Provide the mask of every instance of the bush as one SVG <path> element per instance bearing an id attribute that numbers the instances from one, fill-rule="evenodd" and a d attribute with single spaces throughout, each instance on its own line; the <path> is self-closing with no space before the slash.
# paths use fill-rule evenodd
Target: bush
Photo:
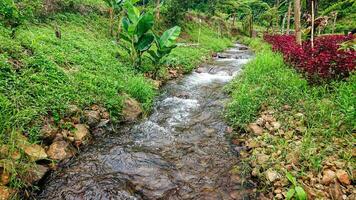
<path id="1" fill-rule="evenodd" d="M 340 43 L 354 39 L 352 35 L 347 36 L 339 35 L 333 35 L 323 36 L 316 38 L 313 50 L 311 47 L 310 41 L 304 41 L 302 46 L 296 44 L 294 36 L 288 35 L 265 35 L 264 39 L 272 45 L 274 51 L 279 51 L 283 54 L 285 61 L 289 63 L 302 72 L 306 73 L 310 80 L 315 81 L 337 79 L 343 79 L 349 76 L 351 72 L 355 70 L 356 51 L 352 50 L 344 50 L 340 49 Z"/>

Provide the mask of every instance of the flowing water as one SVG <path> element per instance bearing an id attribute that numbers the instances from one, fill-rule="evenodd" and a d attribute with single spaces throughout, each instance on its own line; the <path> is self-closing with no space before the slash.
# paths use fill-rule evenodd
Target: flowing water
<path id="1" fill-rule="evenodd" d="M 99 138 L 88 148 L 61 170 L 50 175 L 44 183 L 44 188 L 36 199 L 139 199 L 248 199 L 252 192 L 242 184 L 242 179 L 231 171 L 238 164 L 237 154 L 232 151 L 229 143 L 225 136 L 228 127 L 225 123 L 222 115 L 224 105 L 229 98 L 223 91 L 223 86 L 239 73 L 246 62 L 251 58 L 252 54 L 243 46 L 238 44 L 231 49 L 219 54 L 219 57 L 201 67 L 199 72 L 194 72 L 182 79 L 170 81 L 162 90 L 162 94 L 156 101 L 152 115 L 140 123 L 122 128 L 116 133 L 107 134 Z"/>

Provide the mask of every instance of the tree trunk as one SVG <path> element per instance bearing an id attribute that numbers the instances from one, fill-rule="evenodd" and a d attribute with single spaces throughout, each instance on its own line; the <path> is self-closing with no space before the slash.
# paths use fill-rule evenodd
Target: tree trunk
<path id="1" fill-rule="evenodd" d="M 114 21 L 113 10 L 112 8 L 109 8 L 109 12 L 110 22 L 110 35 L 113 36 L 113 25 Z"/>
<path id="2" fill-rule="evenodd" d="M 314 23 L 315 19 L 314 12 L 314 0 L 312 0 L 311 5 L 312 3 L 311 16 L 312 16 L 311 19 L 312 17 L 311 32 L 311 47 L 313 50 L 314 46 Z"/>
<path id="3" fill-rule="evenodd" d="M 282 25 L 282 34 L 284 34 L 285 30 L 285 25 L 287 14 L 286 12 L 283 18 Z"/>
<path id="4" fill-rule="evenodd" d="M 250 16 L 249 24 L 249 28 L 250 30 L 249 31 L 250 37 L 253 37 L 253 15 Z"/>
<path id="5" fill-rule="evenodd" d="M 279 28 L 279 19 L 278 10 L 280 2 L 279 0 L 276 0 L 276 11 L 277 9 L 276 16 L 276 27 L 277 33 L 278 33 L 280 29 Z"/>
<path id="6" fill-rule="evenodd" d="M 301 45 L 302 44 L 301 31 L 301 1 L 299 0 L 294 0 L 294 13 L 295 17 L 294 22 L 295 20 L 295 35 L 297 44 Z"/>
<path id="7" fill-rule="evenodd" d="M 289 36 L 290 32 L 290 26 L 291 14 L 292 6 L 292 2 L 290 1 L 289 3 L 287 20 L 287 30 L 286 34 L 288 34 Z"/>
<path id="8" fill-rule="evenodd" d="M 159 21 L 160 19 L 160 0 L 156 0 L 156 21 Z"/>
<path id="9" fill-rule="evenodd" d="M 338 13 L 336 11 L 333 23 L 332 32 L 333 35 L 334 33 L 336 24 L 337 18 Z"/>
<path id="10" fill-rule="evenodd" d="M 310 15 L 312 12 L 312 8 L 314 12 L 314 16 L 317 17 L 318 13 L 318 0 L 306 0 L 306 5 L 307 11 Z M 314 6 L 312 5 L 313 3 L 314 5 Z"/>

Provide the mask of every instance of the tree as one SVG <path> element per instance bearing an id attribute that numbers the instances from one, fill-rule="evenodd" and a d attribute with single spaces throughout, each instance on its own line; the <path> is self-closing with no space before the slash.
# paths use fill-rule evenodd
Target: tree
<path id="1" fill-rule="evenodd" d="M 301 45 L 302 43 L 301 25 L 301 1 L 299 0 L 294 0 L 294 15 L 295 21 L 295 35 L 297 44 Z"/>
<path id="2" fill-rule="evenodd" d="M 290 25 L 291 15 L 292 5 L 292 1 L 289 2 L 287 17 L 287 29 L 286 34 L 288 34 L 289 36 L 290 30 Z"/>

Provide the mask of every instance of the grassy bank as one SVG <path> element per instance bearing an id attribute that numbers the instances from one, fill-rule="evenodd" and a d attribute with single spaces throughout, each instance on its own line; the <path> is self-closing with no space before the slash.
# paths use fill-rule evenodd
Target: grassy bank
<path id="1" fill-rule="evenodd" d="M 0 185 L 5 185 L 10 188 L 19 188 L 30 185 L 28 181 L 23 181 L 28 170 L 34 166 L 36 160 L 31 159 L 21 146 L 24 135 L 30 143 L 25 145 L 39 144 L 46 150 L 49 144 L 43 141 L 43 126 L 49 123 L 58 131 L 74 131 L 74 124 L 79 122 L 83 123 L 82 116 L 76 116 L 76 123 L 69 121 L 75 118 L 70 116 L 74 107 L 82 111 L 87 109 L 98 110 L 96 104 L 108 111 L 112 122 L 120 123 L 124 101 L 127 96 L 138 101 L 144 113 L 148 114 L 152 106 L 154 99 L 158 92 L 151 79 L 144 76 L 145 69 L 151 69 L 152 65 L 147 58 L 141 71 L 135 70 L 129 63 L 129 59 L 127 54 L 108 33 L 109 19 L 99 13 L 83 14 L 72 12 L 62 12 L 36 22 L 25 24 L 17 28 L 13 37 L 10 29 L 0 26 L 0 153 L 0 176 L 7 181 L 0 181 Z M 200 34 L 194 29 L 198 26 L 192 21 L 183 27 L 184 37 L 179 40 L 182 44 L 171 53 L 166 59 L 167 67 L 188 73 L 193 70 L 198 63 L 210 58 L 211 53 L 228 47 L 233 41 L 229 38 L 220 38 L 207 24 L 203 22 Z M 61 31 L 61 39 L 57 38 L 55 34 L 55 26 Z M 166 79 L 169 74 L 165 68 L 162 73 L 162 79 Z M 190 44 L 197 43 L 199 37 L 200 44 L 191 46 Z M 4 187 L 0 186 L 0 193 L 4 191 Z M 50 159 L 45 162 L 52 163 Z"/>
<path id="2" fill-rule="evenodd" d="M 352 75 L 347 81 L 318 86 L 309 84 L 304 78 L 293 69 L 285 64 L 281 55 L 271 51 L 270 46 L 259 39 L 243 39 L 242 41 L 256 51 L 256 58 L 246 65 L 244 72 L 231 83 L 226 89 L 231 93 L 232 100 L 227 107 L 226 116 L 229 121 L 241 134 L 237 134 L 233 140 L 236 145 L 244 144 L 249 148 L 248 152 L 240 153 L 245 164 L 244 173 L 256 177 L 259 181 L 260 189 L 271 198 L 285 198 L 287 191 L 291 186 L 288 182 L 286 175 L 289 170 L 295 176 L 308 194 L 310 199 L 321 198 L 332 198 L 336 195 L 341 195 L 351 196 L 353 187 L 341 181 L 335 181 L 325 182 L 326 170 L 331 169 L 335 172 L 345 172 L 349 180 L 354 178 L 355 157 L 354 152 L 354 139 L 356 115 L 355 106 L 356 98 L 354 93 L 356 88 L 356 76 Z"/>

